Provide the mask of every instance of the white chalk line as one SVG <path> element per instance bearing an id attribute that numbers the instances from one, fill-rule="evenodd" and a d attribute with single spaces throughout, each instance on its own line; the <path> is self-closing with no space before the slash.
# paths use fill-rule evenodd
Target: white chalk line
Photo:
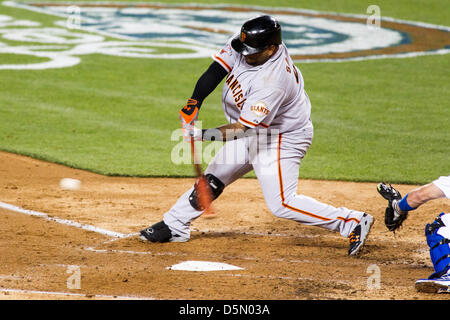
<path id="1" fill-rule="evenodd" d="M 69 226 L 78 228 L 89 231 L 95 232 L 113 238 L 104 242 L 104 244 L 108 244 L 118 240 L 136 236 L 140 233 L 131 233 L 127 234 L 116 232 L 69 220 L 56 217 L 51 217 L 45 213 L 26 209 L 6 203 L 0 201 L 0 208 L 19 213 L 25 214 L 42 218 L 46 220 Z M 278 233 L 256 232 L 241 231 L 219 230 L 205 230 L 193 228 L 193 231 L 210 234 L 239 235 L 264 236 L 281 237 L 308 238 L 315 238 L 322 237 L 322 235 L 304 235 L 300 234 L 296 235 Z M 147 251 L 119 250 L 109 249 L 97 249 L 93 247 L 86 247 L 84 250 L 97 253 L 114 253 L 140 255 L 145 255 L 162 256 L 166 255 L 171 256 L 188 256 L 184 253 L 174 252 L 164 252 L 160 253 Z M 312 261 L 302 260 L 288 260 L 280 258 L 270 260 L 273 262 L 304 263 L 312 263 Z M 253 257 L 236 257 L 235 259 L 251 261 L 259 260 L 259 258 Z M 398 242 L 406 241 L 411 242 L 408 239 L 404 240 L 397 239 Z M 332 235 L 327 236 L 338 239 L 339 237 Z"/>
<path id="2" fill-rule="evenodd" d="M 7 210 L 32 216 L 38 217 L 61 224 L 74 227 L 108 236 L 113 238 L 104 242 L 105 244 L 139 235 L 138 232 L 126 234 L 105 229 L 86 224 L 84 224 L 70 220 L 56 217 L 52 217 L 45 213 L 37 211 L 25 209 L 14 205 L 3 202 L 0 202 L 0 207 Z M 296 235 L 276 233 L 258 232 L 239 231 L 221 230 L 202 230 L 193 228 L 192 231 L 196 232 L 212 234 L 221 234 L 240 235 L 263 236 L 286 237 L 314 238 L 321 237 L 321 235 Z"/>
<path id="3" fill-rule="evenodd" d="M 93 226 L 55 217 L 50 217 L 48 214 L 36 211 L 24 209 L 4 202 L 0 202 L 0 207 L 7 210 L 38 217 L 61 224 L 74 227 L 108 236 L 113 238 L 104 242 L 104 244 L 110 243 L 118 240 L 133 237 L 140 233 L 131 233 L 127 234 L 116 232 Z M 38 291 L 17 289 L 0 288 L 0 292 L 9 293 L 17 293 L 43 295 L 43 294 L 90 298 L 117 299 L 154 300 L 156 298 L 148 297 L 128 296 L 87 294 L 64 292 Z M 260 236 L 291 237 L 304 238 L 313 238 L 320 237 L 320 235 L 296 235 L 276 233 L 252 232 L 244 231 L 240 232 L 225 230 L 218 231 L 195 229 L 192 231 L 219 234 L 245 235 Z M 165 252 L 157 253 L 157 252 L 107 249 L 96 249 L 92 247 L 86 247 L 84 250 L 97 253 L 114 253 L 139 255 L 168 256 L 187 256 L 187 253 L 171 252 Z M 269 280 L 308 281 L 316 281 L 312 278 L 266 275 L 222 274 L 222 276 L 249 278 L 264 278 Z M 305 263 L 313 263 L 313 261 L 307 260 L 288 260 L 281 258 L 270 260 L 274 262 Z M 236 257 L 232 259 L 253 261 L 261 260 L 259 258 L 251 257 Z M 343 284 L 352 284 L 348 281 L 340 280 L 335 280 L 332 282 Z M 348 264 L 355 265 L 355 260 Z M 211 258 L 212 254 L 207 256 Z M 336 236 L 331 236 L 337 238 Z"/>
<path id="4" fill-rule="evenodd" d="M 112 231 L 81 223 L 66 219 L 62 219 L 57 217 L 51 217 L 46 213 L 25 209 L 17 206 L 2 202 L 0 202 L 0 208 L 19 213 L 42 218 L 46 220 L 69 226 L 74 227 L 108 236 L 113 238 L 103 242 L 106 244 L 119 240 L 136 236 L 140 233 L 132 233 L 126 234 Z M 85 250 L 98 253 L 118 253 L 125 254 L 148 255 L 162 255 L 181 256 L 185 256 L 188 254 L 184 254 L 175 252 L 168 252 L 158 253 L 146 251 L 142 252 L 130 250 L 97 249 L 93 247 L 86 247 Z M 268 233 L 248 232 L 236 232 L 223 230 L 215 231 L 194 229 L 198 232 L 204 232 L 218 234 L 250 235 L 259 236 L 293 237 L 292 235 Z M 240 260 L 258 260 L 258 258 L 250 257 L 241 257 Z M 303 235 L 301 237 L 314 237 L 316 236 Z M 301 262 L 296 260 L 291 262 Z M 281 259 L 280 262 L 285 260 Z"/>
<path id="5" fill-rule="evenodd" d="M 106 244 L 119 240 L 136 236 L 138 233 L 125 234 L 104 229 L 96 227 L 91 225 L 83 224 L 73 221 L 56 217 L 51 217 L 45 213 L 26 209 L 6 203 L 0 201 L 0 208 L 19 213 L 42 218 L 49 221 L 53 221 L 57 223 L 74 227 L 102 234 L 114 238 L 103 242 Z M 130 250 L 97 249 L 93 247 L 86 247 L 85 250 L 98 253 L 117 253 L 126 254 L 164 256 L 162 255 L 177 256 L 186 256 L 186 254 L 175 252 L 166 252 L 158 253 L 146 251 L 143 252 Z M 264 235 L 279 236 L 289 236 L 289 235 L 243 232 L 215 231 L 213 232 L 217 234 L 226 233 L 250 235 L 256 235 L 260 236 Z M 250 260 L 254 261 L 259 259 L 252 257 L 241 257 L 240 260 Z M 210 231 L 195 230 L 199 232 L 212 232 Z M 296 260 L 295 262 L 300 262 Z"/>
<path id="6" fill-rule="evenodd" d="M 26 209 L 6 203 L 0 201 L 0 207 L 7 210 L 43 218 L 47 220 L 56 222 L 61 224 L 79 228 L 108 236 L 113 238 L 104 242 L 105 244 L 119 240 L 133 237 L 140 234 L 137 232 L 126 234 L 108 230 L 90 225 L 56 217 L 51 217 L 45 213 Z M 268 232 L 253 232 L 249 231 L 219 230 L 202 229 L 192 228 L 192 231 L 201 233 L 221 235 L 241 235 L 260 236 L 281 237 L 304 238 L 320 238 L 324 236 L 321 234 L 314 235 L 308 234 L 288 234 Z M 331 234 L 325 236 L 330 239 L 342 239 L 342 237 Z M 403 240 L 397 237 L 396 241 L 400 242 L 404 241 L 409 243 L 412 239 L 407 239 Z M 383 241 L 381 238 L 376 240 Z M 390 241 L 389 239 L 384 241 Z"/>
<path id="7" fill-rule="evenodd" d="M 129 296 L 109 295 L 97 294 L 84 294 L 80 293 L 62 292 L 47 291 L 29 290 L 18 289 L 0 288 L 0 292 L 9 293 L 31 294 L 42 295 L 52 295 L 69 296 L 73 297 L 96 298 L 102 298 L 119 299 L 123 300 L 123 299 L 146 300 L 157 300 L 153 297 Z"/>
<path id="8" fill-rule="evenodd" d="M 130 236 L 127 234 L 125 234 L 108 230 L 90 225 L 77 222 L 71 220 L 63 219 L 56 217 L 50 217 L 48 214 L 36 211 L 24 209 L 20 207 L 9 204 L 8 203 L 0 202 L 0 208 L 15 212 L 38 217 L 45 219 L 45 220 L 57 222 L 57 223 L 74 227 L 89 231 L 95 232 L 104 235 L 115 238 L 124 238 Z"/>
<path id="9" fill-rule="evenodd" d="M 38 217 L 61 224 L 78 228 L 85 230 L 94 232 L 111 237 L 113 239 L 106 240 L 103 244 L 108 244 L 121 239 L 131 238 L 140 234 L 138 233 L 132 233 L 126 234 L 112 231 L 86 224 L 81 223 L 66 219 L 62 219 L 57 217 L 51 217 L 46 213 L 25 209 L 17 206 L 2 202 L 0 202 L 0 208 L 1 208 L 11 211 Z M 228 235 L 240 235 L 261 236 L 282 237 L 305 238 L 319 238 L 324 235 L 312 235 L 298 234 L 294 235 L 290 234 L 277 233 L 240 231 L 222 230 L 213 230 L 192 228 L 192 231 L 203 233 L 221 235 L 221 234 Z M 89 247 L 84 249 L 86 250 L 100 253 L 111 252 L 133 254 L 143 254 L 164 255 L 163 253 L 159 254 L 155 253 L 133 251 L 127 250 L 104 250 L 96 249 L 92 247 Z M 338 239 L 342 238 L 331 234 L 326 236 L 328 237 Z M 176 255 L 176 253 L 167 253 L 170 255 Z M 397 239 L 397 242 L 402 242 L 401 239 Z M 403 241 L 412 241 L 407 239 Z"/>

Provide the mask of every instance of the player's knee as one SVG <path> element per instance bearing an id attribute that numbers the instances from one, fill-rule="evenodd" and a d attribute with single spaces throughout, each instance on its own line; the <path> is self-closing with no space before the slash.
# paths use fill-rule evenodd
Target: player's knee
<path id="1" fill-rule="evenodd" d="M 286 207 L 282 204 L 284 204 L 282 199 L 280 198 L 282 197 L 274 197 L 268 201 L 267 202 L 268 207 L 272 214 L 277 217 L 281 218 L 283 217 L 286 210 Z"/>
<path id="2" fill-rule="evenodd" d="M 425 233 L 430 250 L 430 256 L 436 273 L 429 277 L 431 278 L 439 277 L 450 269 L 450 226 L 446 226 L 442 219 L 441 219 L 444 214 L 445 213 L 441 213 L 435 220 L 432 224 L 427 224 L 425 229 Z"/>
<path id="3" fill-rule="evenodd" d="M 225 187 L 224 183 L 212 174 L 206 174 L 205 177 L 208 184 L 212 193 L 212 199 L 214 200 L 218 198 L 223 191 Z M 198 199 L 198 190 L 197 192 L 198 179 L 195 185 L 194 184 L 194 189 L 189 197 L 189 201 L 192 207 L 198 211 L 202 211 L 206 208 L 203 208 Z"/>
<path id="4" fill-rule="evenodd" d="M 280 205 L 275 208 L 271 209 L 272 214 L 277 217 L 280 218 L 284 218 L 284 214 L 286 209 L 284 209 L 286 208 Z"/>

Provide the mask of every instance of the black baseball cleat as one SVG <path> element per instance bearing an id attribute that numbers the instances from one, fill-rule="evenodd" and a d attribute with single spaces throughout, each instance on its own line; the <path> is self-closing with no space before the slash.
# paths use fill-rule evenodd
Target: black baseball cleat
<path id="1" fill-rule="evenodd" d="M 350 234 L 349 239 L 350 244 L 349 248 L 348 255 L 353 256 L 351 255 L 356 255 L 360 252 L 366 241 L 369 233 L 370 233 L 371 227 L 373 225 L 374 219 L 371 215 L 365 213 L 360 220 L 360 222 L 353 230 Z"/>
<path id="2" fill-rule="evenodd" d="M 140 231 L 140 239 L 144 241 L 157 242 L 163 243 L 166 242 L 185 242 L 190 239 L 181 236 L 177 234 L 173 234 L 169 228 L 164 222 L 165 221 L 161 221 L 145 229 Z"/>

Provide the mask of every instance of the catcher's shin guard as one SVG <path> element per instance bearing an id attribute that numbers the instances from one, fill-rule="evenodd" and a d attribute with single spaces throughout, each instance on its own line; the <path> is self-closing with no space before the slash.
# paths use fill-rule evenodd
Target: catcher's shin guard
<path id="1" fill-rule="evenodd" d="M 447 272 L 450 268 L 450 226 L 446 226 L 442 219 L 445 213 L 441 213 L 435 220 L 432 224 L 427 224 L 425 229 L 425 233 L 430 250 L 430 255 L 435 271 L 428 279 L 438 278 Z M 450 214 L 448 217 L 450 218 Z"/>
<path id="2" fill-rule="evenodd" d="M 206 174 L 205 177 L 208 184 L 212 193 L 212 200 L 214 200 L 218 198 L 223 191 L 225 186 L 223 182 L 218 179 L 218 178 L 211 174 Z M 203 211 L 205 208 L 204 209 L 200 203 L 199 204 L 197 186 L 198 181 L 197 181 L 194 187 L 193 191 L 189 197 L 189 201 L 192 207 L 198 211 Z"/>

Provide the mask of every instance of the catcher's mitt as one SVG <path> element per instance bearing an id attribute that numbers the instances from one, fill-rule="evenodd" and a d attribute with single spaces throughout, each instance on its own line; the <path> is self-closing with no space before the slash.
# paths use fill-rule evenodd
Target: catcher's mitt
<path id="1" fill-rule="evenodd" d="M 408 217 L 408 213 L 400 213 L 396 202 L 402 199 L 400 192 L 393 187 L 382 182 L 378 184 L 377 189 L 380 195 L 388 201 L 388 205 L 385 211 L 385 224 L 389 231 L 394 232 L 401 227 L 403 223 Z"/>

